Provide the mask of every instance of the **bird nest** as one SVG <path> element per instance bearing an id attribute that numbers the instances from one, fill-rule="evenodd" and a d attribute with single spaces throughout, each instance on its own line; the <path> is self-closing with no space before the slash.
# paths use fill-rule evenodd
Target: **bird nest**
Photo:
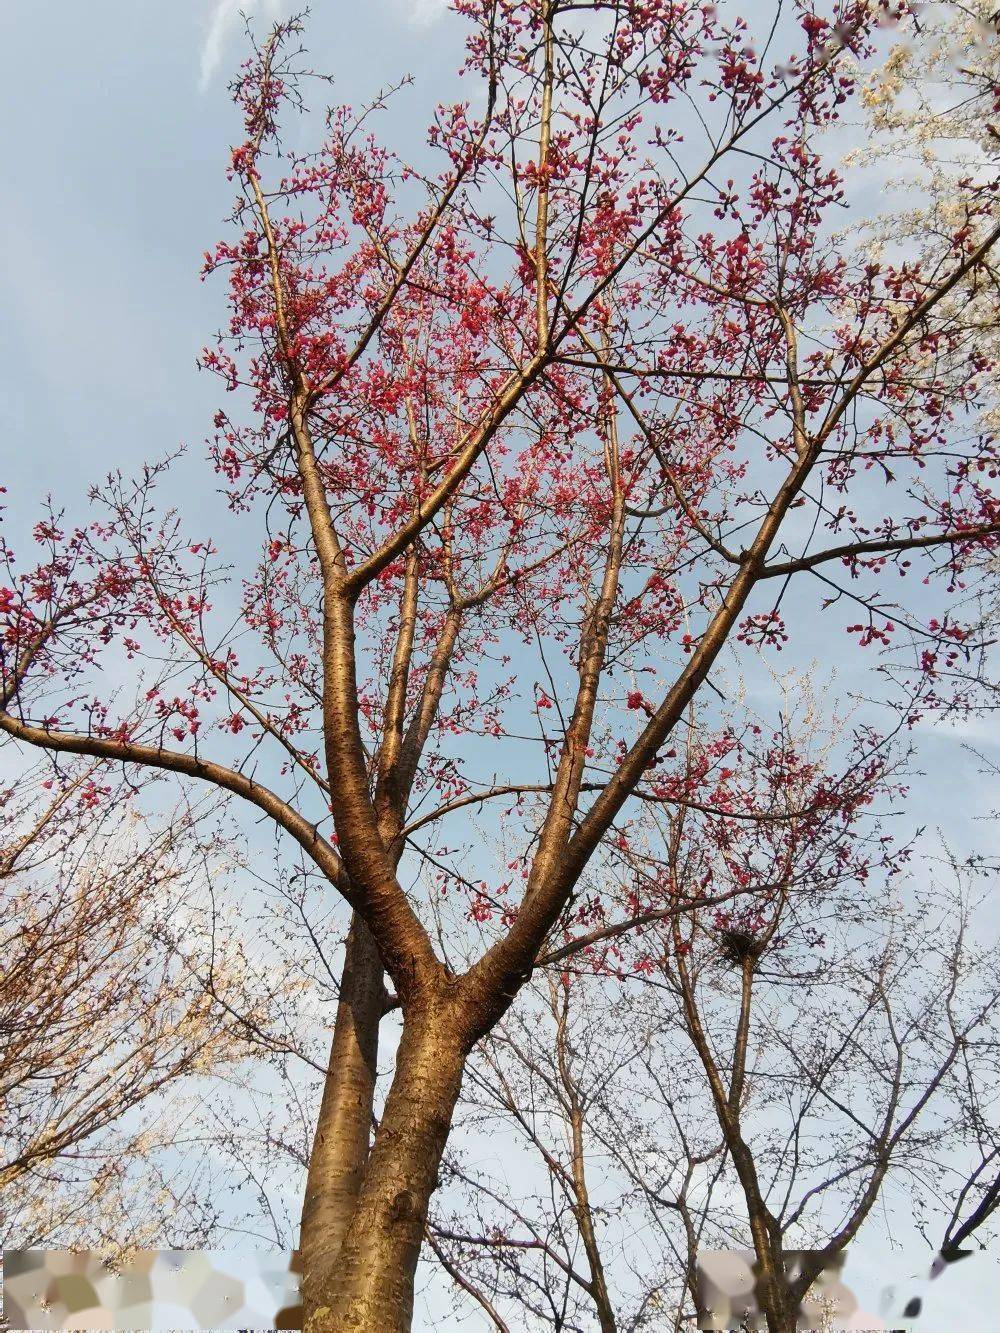
<path id="1" fill-rule="evenodd" d="M 719 940 L 722 957 L 734 966 L 742 966 L 746 961 L 756 959 L 762 951 L 763 943 L 755 933 L 735 927 L 730 927 L 719 931 Z"/>

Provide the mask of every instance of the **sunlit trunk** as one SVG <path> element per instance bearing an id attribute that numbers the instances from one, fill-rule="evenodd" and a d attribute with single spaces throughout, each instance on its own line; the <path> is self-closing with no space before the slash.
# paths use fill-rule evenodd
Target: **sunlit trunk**
<path id="1" fill-rule="evenodd" d="M 328 1068 L 309 1166 L 301 1219 L 300 1240 L 303 1303 L 312 1306 L 316 1293 L 327 1287 L 337 1267 L 341 1245 L 356 1208 L 369 1155 L 375 1090 L 379 1027 L 384 1008 L 383 970 L 372 936 L 358 916 L 353 917 L 347 941 L 341 989 Z"/>
<path id="2" fill-rule="evenodd" d="M 438 1171 L 460 1089 L 466 1055 L 451 1026 L 437 1013 L 411 1015 L 404 1023 L 393 1079 L 352 1220 L 341 1247 L 337 1266 L 321 1290 L 313 1289 L 306 1304 L 304 1329 L 311 1333 L 408 1333 L 412 1319 L 415 1276 L 430 1198 L 438 1182 Z"/>
<path id="3" fill-rule="evenodd" d="M 764 1315 L 768 1333 L 797 1333 L 797 1312 L 785 1277 L 783 1260 L 779 1239 L 777 1247 L 774 1237 L 770 1235 L 762 1217 L 751 1217 L 751 1228 L 757 1260 L 756 1296 L 758 1307 Z"/>

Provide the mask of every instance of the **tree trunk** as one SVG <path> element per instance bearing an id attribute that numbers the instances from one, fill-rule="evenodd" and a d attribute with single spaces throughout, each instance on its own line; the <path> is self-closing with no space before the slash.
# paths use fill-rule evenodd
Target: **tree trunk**
<path id="1" fill-rule="evenodd" d="M 767 1325 L 768 1333 L 796 1333 L 798 1326 L 797 1317 L 788 1311 L 774 1310 L 764 1312 Z"/>
<path id="2" fill-rule="evenodd" d="M 781 1231 L 776 1219 L 769 1213 L 761 1193 L 754 1160 L 744 1140 L 737 1119 L 722 1126 L 726 1142 L 746 1199 L 753 1245 L 757 1260 L 755 1292 L 758 1308 L 765 1317 L 768 1333 L 797 1333 L 797 1308 L 786 1276 Z"/>
<path id="3" fill-rule="evenodd" d="M 328 1067 L 310 1160 L 302 1212 L 299 1243 L 302 1275 L 302 1299 L 307 1308 L 315 1303 L 316 1293 L 325 1289 L 337 1269 L 340 1249 L 358 1202 L 370 1148 L 380 1021 L 384 1011 L 383 970 L 373 938 L 365 923 L 355 914 L 347 938 L 341 988 Z"/>
<path id="4" fill-rule="evenodd" d="M 438 1182 L 438 1170 L 461 1085 L 466 1052 L 453 1027 L 439 1012 L 414 1014 L 405 1020 L 394 1075 L 352 1221 L 342 1244 L 336 1268 L 322 1288 L 312 1290 L 305 1309 L 305 1333 L 409 1333 L 413 1310 L 414 1280 L 430 1198 Z"/>
<path id="5" fill-rule="evenodd" d="M 756 1285 L 756 1297 L 759 1310 L 764 1314 L 768 1333 L 796 1333 L 798 1321 L 796 1308 L 785 1275 L 783 1259 L 780 1248 L 775 1256 L 773 1244 L 769 1241 L 762 1242 L 757 1230 L 751 1222 L 758 1261 L 758 1273 Z"/>
<path id="6" fill-rule="evenodd" d="M 775 1308 L 764 1310 L 768 1333 L 796 1333 L 798 1322 L 796 1314 L 788 1308 Z"/>
<path id="7" fill-rule="evenodd" d="M 582 1146 L 577 1144 L 577 1127 L 574 1123 L 573 1174 L 577 1200 L 575 1212 L 591 1275 L 591 1294 L 597 1314 L 601 1333 L 617 1333 L 617 1323 L 608 1287 L 601 1254 L 593 1224 L 593 1218 L 585 1176 Z"/>

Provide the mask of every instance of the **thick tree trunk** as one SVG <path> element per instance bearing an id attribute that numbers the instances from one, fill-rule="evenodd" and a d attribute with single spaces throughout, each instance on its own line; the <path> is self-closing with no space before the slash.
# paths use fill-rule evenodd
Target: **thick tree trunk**
<path id="1" fill-rule="evenodd" d="M 787 1307 L 781 1308 L 772 1301 L 768 1303 L 773 1307 L 764 1309 L 768 1333 L 796 1333 L 798 1323 L 796 1314 Z"/>
<path id="2" fill-rule="evenodd" d="M 795 1304 L 786 1279 L 783 1259 L 779 1238 L 776 1246 L 774 1238 L 767 1235 L 765 1224 L 758 1218 L 751 1218 L 751 1226 L 758 1263 L 756 1294 L 758 1307 L 764 1315 L 768 1333 L 796 1333 L 798 1320 Z"/>
<path id="3" fill-rule="evenodd" d="M 768 1333 L 796 1333 L 798 1322 L 796 1313 L 787 1305 L 783 1303 L 781 1307 L 776 1306 L 764 1310 Z"/>
<path id="4" fill-rule="evenodd" d="M 384 1011 L 383 970 L 373 938 L 364 921 L 354 915 L 347 939 L 341 989 L 328 1068 L 310 1161 L 301 1218 L 300 1239 L 303 1302 L 308 1309 L 336 1272 L 342 1243 L 358 1202 L 370 1148 L 380 1021 Z"/>
<path id="5" fill-rule="evenodd" d="M 412 1319 L 415 1275 L 431 1195 L 438 1182 L 438 1170 L 460 1089 L 466 1053 L 451 1024 L 434 1012 L 410 1016 L 404 1023 L 395 1072 L 352 1221 L 341 1246 L 336 1268 L 320 1291 L 313 1288 L 306 1303 L 304 1327 L 307 1333 L 408 1333 Z"/>

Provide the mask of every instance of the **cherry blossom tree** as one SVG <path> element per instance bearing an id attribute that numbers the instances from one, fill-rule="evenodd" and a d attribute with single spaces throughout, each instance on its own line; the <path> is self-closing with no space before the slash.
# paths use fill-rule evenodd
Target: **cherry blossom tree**
<path id="1" fill-rule="evenodd" d="M 850 132 L 856 143 L 845 159 L 849 167 L 874 168 L 892 198 L 892 209 L 856 224 L 871 262 L 880 262 L 890 253 L 927 260 L 951 229 L 961 225 L 969 192 L 986 188 L 997 177 L 1000 160 L 1000 130 L 997 123 L 997 89 L 1000 76 L 1000 46 L 997 39 L 1000 16 L 989 0 L 946 0 L 914 9 L 897 28 L 885 61 L 866 75 L 861 97 L 863 117 Z M 980 347 L 994 361 L 996 356 L 998 288 L 996 264 L 991 263 L 959 285 L 947 300 L 950 320 L 964 322 Z M 984 633 L 996 636 L 996 554 L 984 549 L 979 576 L 967 576 L 968 606 L 960 613 L 965 620 L 984 622 Z M 986 424 L 996 427 L 996 402 L 991 400 L 985 407 Z M 952 373 L 962 375 L 960 362 Z"/>
<path id="2" fill-rule="evenodd" d="M 315 154 L 289 151 L 280 134 L 315 86 L 295 46 L 301 23 L 285 22 L 251 56 L 233 86 L 245 131 L 229 162 L 237 197 L 232 228 L 204 265 L 229 276 L 230 323 L 203 359 L 233 395 L 216 417 L 211 456 L 242 528 L 261 539 L 257 564 L 240 566 L 236 608 L 216 544 L 154 501 L 168 462 L 95 490 L 96 518 L 74 524 L 51 512 L 36 526 L 37 560 L 13 562 L 3 592 L 2 730 L 19 744 L 163 771 L 225 790 L 274 823 L 352 912 L 330 1058 L 301 1220 L 307 1328 L 406 1330 L 427 1216 L 469 1052 L 503 1017 L 537 964 L 575 928 L 581 946 L 677 907 L 653 885 L 615 922 L 583 885 L 610 855 L 627 853 L 637 812 L 648 799 L 684 807 L 688 772 L 678 739 L 726 662 L 752 660 L 833 628 L 871 664 L 870 686 L 905 721 L 944 704 L 974 705 L 986 641 L 956 615 L 965 571 L 997 544 L 996 439 L 981 417 L 994 388 L 993 367 L 970 326 L 950 318 L 949 296 L 987 271 L 997 239 L 994 181 L 968 183 L 961 220 L 926 257 L 877 262 L 834 239 L 834 222 L 852 202 L 823 137 L 858 99 L 858 80 L 898 13 L 860 0 L 804 0 L 748 22 L 710 5 L 649 0 L 455 0 L 468 32 L 467 101 L 438 108 L 425 154 L 392 151 L 371 128 L 385 94 L 360 112 L 334 106 Z M 463 895 L 470 925 L 491 926 L 481 955 L 460 971 L 433 909 L 441 895 Z M 402 1019 L 391 1085 L 371 1139 L 380 1019 L 392 1008 Z M 705 750 L 714 803 L 725 802 L 740 729 Z M 492 810 L 506 850 L 495 858 L 474 820 Z M 106 689 L 110 662 L 137 681 L 134 695 Z"/>

